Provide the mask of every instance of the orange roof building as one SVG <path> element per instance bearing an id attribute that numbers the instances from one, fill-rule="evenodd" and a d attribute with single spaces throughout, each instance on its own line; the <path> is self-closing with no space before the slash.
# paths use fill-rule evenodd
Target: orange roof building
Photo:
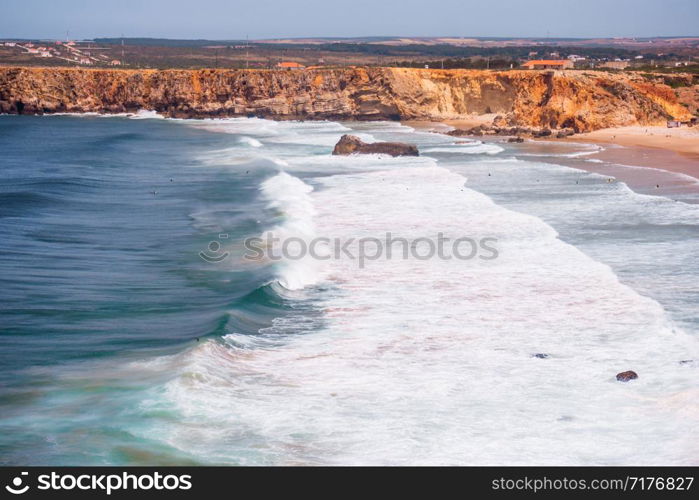
<path id="1" fill-rule="evenodd" d="M 530 60 L 523 64 L 523 67 L 529 69 L 569 69 L 574 67 L 574 63 L 569 60 Z"/>
<path id="2" fill-rule="evenodd" d="M 290 70 L 300 70 L 305 68 L 306 67 L 296 62 L 281 62 L 277 64 L 277 68 L 281 69 Z"/>

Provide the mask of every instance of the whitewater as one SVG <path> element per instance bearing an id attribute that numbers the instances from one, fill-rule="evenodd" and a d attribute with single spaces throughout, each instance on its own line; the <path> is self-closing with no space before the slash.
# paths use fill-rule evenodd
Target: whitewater
<path id="1" fill-rule="evenodd" d="M 495 261 L 382 259 L 361 270 L 352 258 L 323 263 L 293 260 L 276 264 L 276 282 L 282 290 L 303 290 L 323 316 L 306 332 L 287 337 L 274 349 L 241 340 L 235 333 L 192 350 L 178 361 L 188 375 L 171 381 L 165 395 L 178 405 L 188 428 L 205 420 L 213 430 L 193 436 L 177 426 L 168 437 L 168 443 L 206 457 L 215 449 L 219 459 L 243 463 L 384 464 L 577 464 L 694 463 L 699 451 L 694 441 L 686 439 L 697 427 L 697 387 L 683 359 L 697 355 L 696 339 L 674 325 L 659 303 L 622 284 L 611 268 L 559 239 L 555 230 L 539 218 L 504 208 L 468 186 L 467 177 L 443 167 L 434 158 L 287 158 L 288 168 L 263 182 L 259 190 L 272 208 L 283 211 L 283 225 L 272 229 L 280 238 L 295 236 L 308 240 L 317 235 L 343 239 L 381 236 L 386 230 L 407 239 L 432 238 L 440 231 L 453 240 L 463 236 L 496 238 L 499 255 Z M 296 143 L 303 132 L 304 142 L 328 146 L 335 124 L 309 126 L 317 135 L 308 135 L 309 124 L 273 125 L 285 131 L 268 139 Z M 498 155 L 504 148 L 475 141 L 467 145 L 434 144 L 423 152 Z M 300 179 L 293 174 L 319 161 L 346 172 Z M 631 367 L 643 375 L 632 387 L 618 383 L 613 375 Z M 241 122 L 207 125 L 235 133 Z M 233 448 L 223 452 L 219 443 L 226 442 Z M 695 224 L 698 212 L 688 209 Z"/>
<path id="2" fill-rule="evenodd" d="M 201 148 L 187 160 L 200 183 L 211 177 L 221 186 L 236 175 L 235 195 L 216 190 L 215 203 L 203 201 L 188 213 L 200 243 L 215 238 L 230 256 L 221 262 L 196 264 L 198 285 L 213 279 L 219 288 L 240 294 L 215 304 L 227 317 L 215 331 L 167 352 L 143 353 L 124 359 L 91 361 L 92 385 L 134 387 L 120 398 L 131 405 L 127 418 L 115 420 L 111 425 L 162 453 L 153 459 L 171 463 L 273 465 L 571 465 L 698 464 L 699 446 L 693 437 L 699 425 L 699 353 L 696 293 L 699 205 L 635 193 L 621 182 L 571 167 L 565 160 L 585 161 L 589 146 L 559 153 L 519 154 L 516 145 L 484 141 L 463 141 L 393 123 L 278 122 L 258 119 L 158 120 L 158 125 L 190 130 L 216 137 L 216 147 Z M 336 257 L 247 261 L 243 256 L 243 238 L 273 236 L 310 243 L 316 237 L 355 242 L 363 238 L 383 238 L 386 232 L 412 242 L 449 238 L 491 239 L 497 258 L 377 258 L 359 266 L 356 258 Z M 344 132 L 368 140 L 399 140 L 418 143 L 421 157 L 330 156 L 330 149 Z M 57 384 L 74 387 L 83 378 L 75 367 L 59 372 Z M 640 377 L 628 384 L 616 381 L 616 373 L 634 369 Z M 56 405 L 83 405 L 86 397 L 77 391 Z M 143 114 L 121 120 L 147 122 L 151 116 Z"/>

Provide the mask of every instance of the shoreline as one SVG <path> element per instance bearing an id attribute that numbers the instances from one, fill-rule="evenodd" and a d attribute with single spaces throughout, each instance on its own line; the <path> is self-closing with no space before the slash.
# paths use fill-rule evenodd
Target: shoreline
<path id="1" fill-rule="evenodd" d="M 610 128 L 575 135 L 557 140 L 568 142 L 578 142 L 602 144 L 614 144 L 620 146 L 667 150 L 680 154 L 697 163 L 696 175 L 699 175 L 699 126 L 691 127 L 684 126 L 677 128 L 670 128 L 658 126 L 632 126 L 628 127 Z"/>
<path id="2" fill-rule="evenodd" d="M 599 151 L 585 156 L 573 162 L 571 166 L 591 172 L 612 176 L 627 184 L 632 189 L 640 193 L 664 196 L 673 199 L 687 195 L 694 198 L 699 194 L 699 127 L 684 127 L 673 129 L 656 126 L 635 126 L 599 130 L 560 139 L 536 139 L 531 141 L 550 144 L 561 143 L 572 145 L 593 145 L 599 147 Z M 699 203 L 695 199 L 686 202 Z"/>
<path id="3" fill-rule="evenodd" d="M 699 161 L 668 149 L 620 145 L 616 143 L 601 143 L 582 141 L 560 141 L 568 145 L 595 146 L 600 150 L 574 158 L 558 156 L 543 161 L 552 160 L 556 163 L 586 171 L 615 178 L 624 183 L 637 193 L 659 196 L 690 203 L 699 203 Z M 549 148 L 554 141 L 540 140 L 532 140 L 531 143 Z"/>
<path id="4" fill-rule="evenodd" d="M 673 199 L 689 197 L 680 201 L 699 204 L 699 127 L 692 128 L 668 129 L 661 127 L 624 127 L 613 129 L 607 129 L 560 139 L 527 139 L 522 143 L 511 144 L 522 152 L 535 158 L 539 154 L 543 155 L 537 161 L 560 164 L 585 171 L 613 177 L 623 182 L 638 193 L 661 196 Z M 413 121 L 401 121 L 404 125 L 427 131 L 439 132 L 485 123 L 484 116 L 464 120 L 448 120 L 437 122 Z M 506 140 L 503 136 L 475 136 L 471 139 L 498 142 Z M 585 147 L 598 146 L 600 151 L 586 153 Z M 584 154 L 576 157 L 566 156 L 579 151 Z M 561 153 L 551 157 L 551 151 Z M 570 150 L 576 146 L 580 146 L 580 150 Z"/>

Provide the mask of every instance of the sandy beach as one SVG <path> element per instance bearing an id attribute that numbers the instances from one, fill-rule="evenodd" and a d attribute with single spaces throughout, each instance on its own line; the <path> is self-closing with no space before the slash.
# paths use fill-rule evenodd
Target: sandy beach
<path id="1" fill-rule="evenodd" d="M 497 115 L 495 112 L 490 114 L 475 115 L 469 115 L 463 118 L 452 120 L 444 120 L 442 123 L 458 129 L 467 129 L 483 125 L 490 126 Z"/>
<path id="2" fill-rule="evenodd" d="M 559 141 L 583 144 L 595 144 L 601 146 L 600 152 L 584 157 L 600 163 L 581 162 L 576 167 L 591 171 L 613 175 L 626 183 L 636 191 L 664 195 L 674 198 L 678 193 L 678 178 L 675 174 L 684 174 L 686 180 L 682 182 L 682 192 L 699 192 L 699 182 L 692 182 L 690 178 L 699 179 L 699 127 L 685 127 L 669 129 L 665 127 L 647 127 L 635 126 L 610 129 L 605 129 L 583 134 L 579 134 Z M 620 169 L 613 166 L 624 166 L 633 168 Z"/>
<path id="3" fill-rule="evenodd" d="M 420 130 L 438 132 L 448 131 L 454 129 L 469 129 L 481 125 L 491 125 L 496 114 L 487 114 L 479 115 L 475 114 L 473 115 L 468 115 L 459 119 L 435 121 L 425 120 L 401 120 L 401 124 Z"/>
<path id="4" fill-rule="evenodd" d="M 540 153 L 546 155 L 552 152 L 565 154 L 551 158 L 546 156 L 539 158 L 540 162 L 550 160 L 554 163 L 564 165 L 615 178 L 625 183 L 636 192 L 663 196 L 688 202 L 695 203 L 699 194 L 699 160 L 691 156 L 667 149 L 630 145 L 621 145 L 617 143 L 608 142 L 549 140 L 528 140 L 518 146 L 525 152 L 536 155 Z M 581 156 L 565 156 L 576 151 L 564 148 L 580 147 Z M 598 151 L 590 153 L 590 147 L 599 147 Z"/>
<path id="5" fill-rule="evenodd" d="M 699 191 L 699 127 L 691 128 L 668 129 L 664 127 L 623 127 L 580 134 L 564 139 L 529 139 L 517 146 L 525 152 L 536 155 L 542 153 L 546 156 L 553 151 L 570 154 L 570 148 L 579 145 L 581 152 L 594 145 L 599 146 L 599 151 L 576 158 L 556 157 L 554 162 L 620 179 L 637 192 L 676 198 L 688 193 L 694 198 Z M 445 120 L 441 122 L 417 121 L 407 121 L 403 123 L 414 128 L 439 132 L 457 128 L 468 128 L 492 122 L 493 115 L 476 115 L 459 120 Z M 473 139 L 498 142 L 506 139 L 498 136 L 486 136 Z"/>
<path id="6" fill-rule="evenodd" d="M 589 143 L 611 143 L 623 146 L 629 146 L 664 149 L 679 153 L 699 162 L 699 127 L 688 127 L 684 126 L 679 128 L 633 126 L 600 130 L 576 135 L 564 140 Z"/>
<path id="7" fill-rule="evenodd" d="M 623 159 L 621 163 L 662 169 L 693 176 L 699 178 L 699 126 L 695 127 L 670 128 L 659 126 L 633 126 L 598 130 L 593 132 L 579 134 L 563 139 L 536 139 L 543 142 L 569 142 L 604 145 L 614 144 L 620 148 L 606 148 L 596 157 L 604 161 L 617 162 Z M 418 121 L 406 121 L 405 124 L 419 129 L 434 130 L 457 128 L 467 129 L 480 125 L 491 125 L 495 114 L 475 115 L 456 120 L 444 120 L 440 122 Z"/>

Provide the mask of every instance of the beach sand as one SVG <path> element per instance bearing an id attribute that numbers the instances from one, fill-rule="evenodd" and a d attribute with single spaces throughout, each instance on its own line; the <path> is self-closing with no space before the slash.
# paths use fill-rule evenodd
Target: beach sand
<path id="1" fill-rule="evenodd" d="M 699 195 L 699 127 L 685 127 L 669 129 L 665 127 L 647 127 L 635 126 L 610 129 L 605 129 L 556 140 L 569 143 L 590 144 L 601 146 L 600 152 L 584 157 L 595 162 L 583 161 L 574 166 L 587 170 L 613 176 L 623 181 L 633 189 L 638 192 L 678 198 L 688 201 L 683 195 Z"/>
<path id="2" fill-rule="evenodd" d="M 664 127 L 625 127 L 613 129 L 606 129 L 562 139 L 530 139 L 515 146 L 523 152 L 532 155 L 542 154 L 541 161 L 549 161 L 616 178 L 624 182 L 637 192 L 658 195 L 695 203 L 699 196 L 699 127 L 671 129 Z M 461 120 L 447 120 L 440 122 L 427 122 L 409 121 L 403 123 L 417 129 L 441 132 L 457 128 L 468 128 L 483 123 L 492 123 L 492 115 L 480 115 Z M 578 144 L 582 152 L 599 145 L 600 151 L 577 158 L 568 158 L 564 156 L 548 157 L 551 153 L 568 153 L 576 151 Z M 504 137 L 490 137 L 486 136 L 473 139 L 497 142 L 504 141 Z"/>
<path id="3" fill-rule="evenodd" d="M 430 121 L 412 120 L 401 121 L 401 123 L 419 130 L 423 130 L 439 132 L 446 131 L 453 129 L 467 129 L 482 125 L 492 125 L 493 120 L 498 114 L 467 115 L 459 119 L 449 120 L 443 120 L 439 122 Z"/>
<path id="4" fill-rule="evenodd" d="M 632 146 L 624 146 L 612 143 L 601 143 L 577 141 L 529 140 L 516 146 L 520 151 L 538 161 L 568 166 L 617 179 L 625 183 L 636 192 L 662 196 L 691 203 L 699 203 L 699 161 L 685 155 L 666 149 Z M 582 152 L 581 156 L 574 155 Z"/>
<path id="5" fill-rule="evenodd" d="M 684 126 L 679 128 L 633 126 L 598 130 L 593 132 L 577 134 L 564 140 L 569 141 L 591 143 L 610 143 L 623 146 L 664 149 L 679 153 L 699 163 L 699 126 L 691 127 Z"/>
<path id="6" fill-rule="evenodd" d="M 475 127 L 481 125 L 492 125 L 493 121 L 497 115 L 495 112 L 491 114 L 475 115 L 470 115 L 464 118 L 456 120 L 446 120 L 442 122 L 445 124 L 458 129 L 467 129 Z"/>

